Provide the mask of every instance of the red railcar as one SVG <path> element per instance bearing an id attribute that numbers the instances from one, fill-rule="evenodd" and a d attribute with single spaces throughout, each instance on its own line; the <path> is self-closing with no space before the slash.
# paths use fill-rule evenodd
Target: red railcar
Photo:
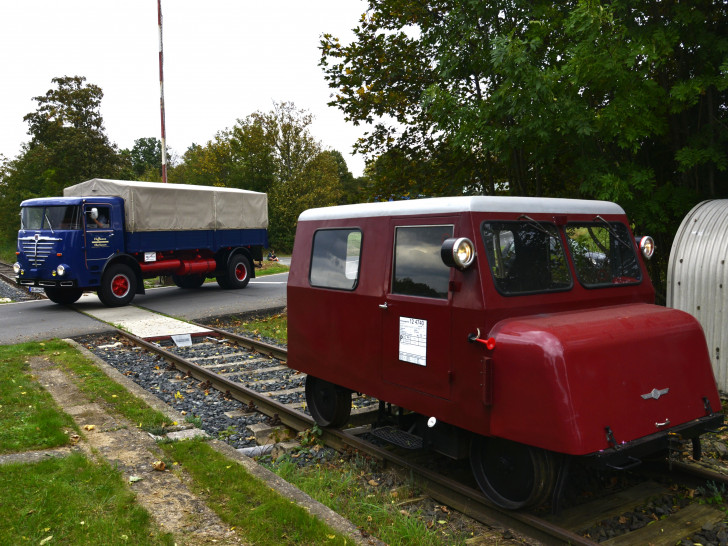
<path id="1" fill-rule="evenodd" d="M 459 458 L 468 450 L 474 474 L 483 492 L 501 507 L 516 508 L 543 502 L 552 495 L 567 456 L 581 456 L 618 469 L 636 464 L 642 456 L 667 449 L 670 434 L 693 440 L 695 456 L 699 455 L 699 434 L 722 424 L 721 406 L 701 326 L 687 313 L 654 305 L 654 291 L 640 254 L 652 250 L 650 238 L 634 239 L 624 211 L 615 203 L 579 200 L 506 197 L 455 197 L 354 205 L 307 210 L 299 217 L 288 287 L 288 365 L 308 374 L 306 388 L 308 408 L 321 426 L 341 426 L 349 419 L 352 391 L 366 394 L 396 407 L 396 414 L 425 445 Z"/>

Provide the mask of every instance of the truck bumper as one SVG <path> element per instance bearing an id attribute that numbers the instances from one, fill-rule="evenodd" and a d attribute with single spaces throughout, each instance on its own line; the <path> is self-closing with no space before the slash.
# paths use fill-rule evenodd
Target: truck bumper
<path id="1" fill-rule="evenodd" d="M 77 280 L 73 279 L 69 279 L 57 280 L 53 279 L 49 280 L 43 279 L 33 279 L 23 278 L 21 279 L 16 277 L 16 283 L 21 286 L 30 287 L 77 287 L 78 285 Z"/>

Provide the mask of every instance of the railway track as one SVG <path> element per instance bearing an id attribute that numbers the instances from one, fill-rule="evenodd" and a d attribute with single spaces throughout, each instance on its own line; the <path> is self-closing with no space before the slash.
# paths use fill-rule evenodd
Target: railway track
<path id="1" fill-rule="evenodd" d="M 352 416 L 353 428 L 344 430 L 323 429 L 322 440 L 328 445 L 339 450 L 352 449 L 404 470 L 432 498 L 482 523 L 495 527 L 505 526 L 545 544 L 594 544 L 603 537 L 595 536 L 595 531 L 604 520 L 624 518 L 624 514 L 649 504 L 653 498 L 672 494 L 667 487 L 650 482 L 581 506 L 574 506 L 554 516 L 545 516 L 524 512 L 510 512 L 491 506 L 478 489 L 418 464 L 401 452 L 376 445 L 363 437 L 376 419 L 378 403 L 367 398 L 355 396 Z M 190 347 L 161 346 L 120 330 L 116 334 L 165 360 L 178 373 L 197 382 L 206 389 L 214 389 L 243 404 L 247 410 L 255 410 L 298 433 L 314 427 L 314 421 L 305 410 L 304 375 L 285 367 L 286 349 L 206 325 L 216 335 Z M 660 516 L 659 525 L 635 525 L 635 530 L 611 539 L 608 544 L 673 543 L 724 520 L 724 513 L 711 505 L 688 502 L 684 508 Z M 699 480 L 728 485 L 727 476 L 702 469 Z M 681 472 L 694 472 L 692 465 L 680 465 Z"/>

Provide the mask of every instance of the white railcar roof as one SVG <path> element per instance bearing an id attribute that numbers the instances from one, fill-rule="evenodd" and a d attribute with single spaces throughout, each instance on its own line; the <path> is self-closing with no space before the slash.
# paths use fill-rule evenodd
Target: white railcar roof
<path id="1" fill-rule="evenodd" d="M 352 218 L 399 216 L 433 214 L 446 214 L 468 212 L 508 212 L 530 214 L 546 213 L 557 214 L 625 214 L 622 207 L 613 202 L 592 200 L 498 196 L 458 196 L 356 204 L 310 209 L 303 212 L 299 217 L 299 221 L 330 220 Z"/>

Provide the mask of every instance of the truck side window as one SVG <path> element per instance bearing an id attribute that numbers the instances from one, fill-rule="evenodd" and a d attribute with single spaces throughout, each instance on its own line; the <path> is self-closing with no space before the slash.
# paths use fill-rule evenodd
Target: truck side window
<path id="1" fill-rule="evenodd" d="M 310 282 L 312 286 L 346 290 L 354 290 L 357 284 L 359 273 L 359 264 L 362 236 L 361 230 L 355 229 L 331 229 L 318 231 L 314 234 L 310 275 Z"/>
<path id="2" fill-rule="evenodd" d="M 619 222 L 610 223 L 602 222 L 592 223 L 571 223 L 567 225 L 566 232 L 569 249 L 572 255 L 577 276 L 580 282 L 587 287 L 609 286 L 623 284 L 632 284 L 641 282 L 641 272 L 631 237 L 626 226 Z"/>
<path id="3" fill-rule="evenodd" d="M 448 286 L 450 275 L 450 268 L 443 263 L 440 253 L 442 244 L 444 240 L 453 236 L 453 225 L 441 226 L 401 226 L 396 228 L 393 280 L 392 292 L 396 294 L 446 299 L 448 294 Z"/>
<path id="4" fill-rule="evenodd" d="M 572 282 L 567 263 L 564 248 L 554 225 L 547 223 L 538 223 L 533 220 L 523 222 L 494 222 L 484 223 L 482 229 L 485 248 L 493 278 L 497 289 L 505 295 L 515 295 L 542 292 L 567 290 L 571 288 Z"/>
<path id="5" fill-rule="evenodd" d="M 89 207 L 86 212 L 87 229 L 93 230 L 96 229 L 109 229 L 110 225 L 110 206 L 104 206 L 94 205 L 93 207 Z M 91 211 L 96 210 L 95 214 Z"/>

